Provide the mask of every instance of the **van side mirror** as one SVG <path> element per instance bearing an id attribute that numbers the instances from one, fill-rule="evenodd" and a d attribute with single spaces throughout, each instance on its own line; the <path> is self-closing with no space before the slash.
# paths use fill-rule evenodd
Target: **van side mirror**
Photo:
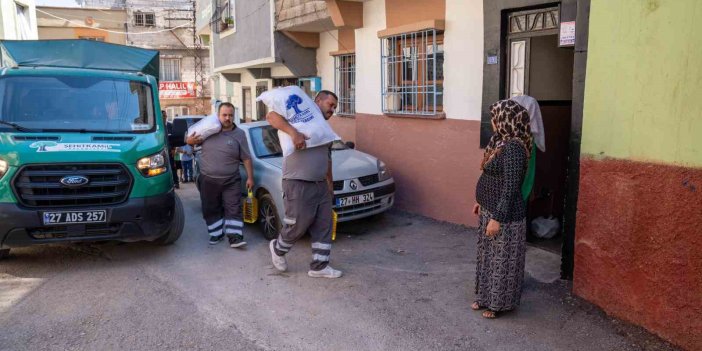
<path id="1" fill-rule="evenodd" d="M 353 149 L 355 149 L 355 143 L 350 141 L 346 141 L 348 142 L 345 142 L 345 144 L 348 148 Z"/>

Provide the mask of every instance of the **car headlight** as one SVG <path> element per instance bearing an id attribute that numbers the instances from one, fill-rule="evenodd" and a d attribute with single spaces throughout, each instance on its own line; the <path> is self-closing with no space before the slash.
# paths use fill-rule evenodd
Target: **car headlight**
<path id="1" fill-rule="evenodd" d="M 137 163 L 137 167 L 142 174 L 146 177 L 151 177 L 159 175 L 167 172 L 167 155 L 165 151 L 160 152 L 150 156 L 139 159 Z"/>
<path id="2" fill-rule="evenodd" d="M 378 174 L 380 183 L 381 182 L 390 179 L 392 176 L 391 172 L 388 166 L 382 161 L 378 160 L 378 167 L 379 172 Z"/>
<path id="3" fill-rule="evenodd" d="M 5 161 L 1 159 L 0 160 L 0 178 L 2 178 L 4 176 L 8 169 L 8 163 Z"/>

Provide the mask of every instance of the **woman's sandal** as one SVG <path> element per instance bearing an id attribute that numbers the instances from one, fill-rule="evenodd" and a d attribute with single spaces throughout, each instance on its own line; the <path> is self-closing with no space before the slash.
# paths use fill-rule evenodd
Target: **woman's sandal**
<path id="1" fill-rule="evenodd" d="M 482 316 L 487 319 L 493 319 L 497 318 L 497 313 L 493 311 L 489 310 L 487 310 L 482 313 Z"/>
<path id="2" fill-rule="evenodd" d="M 479 310 L 484 309 L 484 307 L 480 306 L 478 302 L 479 301 L 474 301 L 470 306 L 472 310 L 478 311 Z"/>

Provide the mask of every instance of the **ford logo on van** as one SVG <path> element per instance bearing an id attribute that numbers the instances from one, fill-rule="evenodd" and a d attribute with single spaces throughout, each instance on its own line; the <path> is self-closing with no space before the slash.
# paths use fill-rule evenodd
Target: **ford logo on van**
<path id="1" fill-rule="evenodd" d="M 84 176 L 77 175 L 75 176 L 66 176 L 60 179 L 60 183 L 68 187 L 79 187 L 85 185 L 89 183 L 89 179 L 88 178 Z"/>

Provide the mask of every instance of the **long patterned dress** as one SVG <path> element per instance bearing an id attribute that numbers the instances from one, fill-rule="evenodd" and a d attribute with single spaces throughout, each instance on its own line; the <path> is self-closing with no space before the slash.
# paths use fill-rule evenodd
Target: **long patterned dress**
<path id="1" fill-rule="evenodd" d="M 478 239 L 475 290 L 476 300 L 480 306 L 496 312 L 512 310 L 519 305 L 523 286 L 526 245 L 526 212 L 524 202 L 520 192 L 526 168 L 527 157 L 523 147 L 519 142 L 509 141 L 493 159 L 486 163 L 477 187 L 476 196 L 481 207 Z M 490 219 L 494 219 L 500 223 L 500 232 L 493 237 L 486 236 L 486 229 Z"/>

